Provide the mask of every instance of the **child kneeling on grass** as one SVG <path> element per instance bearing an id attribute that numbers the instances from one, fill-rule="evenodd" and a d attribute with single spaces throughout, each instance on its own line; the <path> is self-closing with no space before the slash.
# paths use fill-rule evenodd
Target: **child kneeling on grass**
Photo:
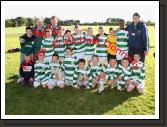
<path id="1" fill-rule="evenodd" d="M 21 84 L 26 86 L 31 85 L 33 84 L 34 70 L 34 63 L 31 59 L 31 56 L 29 55 L 24 55 L 24 61 L 21 63 L 20 68 L 21 83 Z"/>
<path id="2" fill-rule="evenodd" d="M 72 55 L 72 51 L 71 47 L 68 47 L 64 50 L 66 50 L 66 53 L 65 58 L 61 67 L 61 68 L 64 73 L 64 85 L 68 86 L 72 86 L 73 88 L 73 77 L 74 73 L 77 63 L 77 58 Z"/>
<path id="3" fill-rule="evenodd" d="M 117 87 L 118 83 L 117 84 L 118 78 L 118 76 L 121 75 L 120 70 L 118 68 L 116 59 L 112 58 L 109 59 L 109 64 L 108 64 L 104 67 L 104 71 L 106 75 L 106 77 L 107 83 L 110 89 L 114 89 L 112 88 Z"/>
<path id="4" fill-rule="evenodd" d="M 36 88 L 40 86 L 41 84 L 43 88 L 46 88 L 47 87 L 47 83 L 46 68 L 49 66 L 44 62 L 45 54 L 44 56 L 45 53 L 41 51 L 38 53 L 38 60 L 35 62 L 34 67 L 34 83 L 33 84 L 34 88 Z"/>
<path id="5" fill-rule="evenodd" d="M 145 72 L 144 63 L 140 61 L 140 55 L 138 54 L 134 54 L 134 59 L 130 65 L 130 66 L 132 70 L 132 74 L 130 80 L 131 78 L 130 84 L 127 88 L 127 92 L 130 92 L 133 91 L 136 87 L 137 89 L 140 94 L 144 94 L 144 86 L 145 82 L 144 84 Z"/>
<path id="6" fill-rule="evenodd" d="M 92 74 L 93 82 L 93 83 L 92 87 L 95 88 L 99 83 L 99 77 L 100 73 L 103 69 L 103 65 L 99 62 L 99 57 L 97 55 L 93 55 L 91 60 L 89 64 L 88 63 L 88 67 L 89 67 Z"/>
<path id="7" fill-rule="evenodd" d="M 49 64 L 49 78 L 47 86 L 48 86 L 48 89 L 53 89 L 55 85 L 56 86 L 59 86 L 60 88 L 64 88 L 64 78 L 63 80 L 64 75 L 61 69 L 61 64 L 62 64 L 59 60 L 59 55 L 56 53 L 55 52 L 52 56 L 52 60 Z"/>
<path id="8" fill-rule="evenodd" d="M 73 83 L 75 88 L 79 89 L 81 86 L 85 86 L 86 89 L 90 89 L 90 88 L 92 85 L 92 75 L 90 70 L 85 64 L 85 60 L 83 59 L 79 59 L 79 63 L 78 61 L 79 66 L 75 69 Z"/>
<path id="9" fill-rule="evenodd" d="M 126 87 L 127 89 L 127 87 L 130 83 L 131 69 L 129 65 L 129 63 L 128 59 L 124 58 L 123 58 L 121 62 L 122 63 L 118 65 L 118 67 L 120 71 L 121 75 L 118 76 L 118 83 L 117 90 L 124 90 Z"/>

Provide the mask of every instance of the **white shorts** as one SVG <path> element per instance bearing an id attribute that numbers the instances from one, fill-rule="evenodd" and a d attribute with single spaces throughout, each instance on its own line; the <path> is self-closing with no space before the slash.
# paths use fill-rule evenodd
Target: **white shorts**
<path id="1" fill-rule="evenodd" d="M 99 61 L 101 64 L 105 64 L 105 66 L 108 62 L 107 61 L 107 56 L 105 57 L 99 57 Z"/>
<path id="2" fill-rule="evenodd" d="M 57 80 L 53 79 L 51 79 L 49 80 L 47 85 L 51 85 L 56 86 L 57 84 Z"/>
<path id="3" fill-rule="evenodd" d="M 144 81 L 140 81 L 140 82 L 136 80 L 132 80 L 131 83 L 132 81 L 138 84 L 138 85 L 136 86 L 138 90 L 140 88 L 144 89 L 145 85 Z M 134 87 L 130 82 L 129 88 L 130 87 Z"/>
<path id="4" fill-rule="evenodd" d="M 122 50 L 121 52 L 119 51 L 116 52 L 116 58 L 117 60 L 121 60 L 126 56 L 127 58 L 128 54 L 128 50 L 123 50 L 125 51 Z"/>
<path id="5" fill-rule="evenodd" d="M 65 79 L 65 85 L 68 86 L 73 86 L 73 81 Z"/>
<path id="6" fill-rule="evenodd" d="M 85 52 L 80 52 L 82 53 L 75 53 L 74 56 L 78 59 L 76 60 L 83 59 L 85 58 Z"/>
<path id="7" fill-rule="evenodd" d="M 36 88 L 40 86 L 40 85 L 47 84 L 47 82 L 45 81 L 42 82 L 38 81 L 34 81 L 33 86 L 34 87 Z"/>

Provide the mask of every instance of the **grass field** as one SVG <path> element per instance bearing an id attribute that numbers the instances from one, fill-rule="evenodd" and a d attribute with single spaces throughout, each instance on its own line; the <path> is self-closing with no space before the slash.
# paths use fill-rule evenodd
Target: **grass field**
<path id="1" fill-rule="evenodd" d="M 5 106 L 7 111 L 5 111 L 6 115 L 34 115 L 32 114 L 39 115 L 46 115 L 51 114 L 49 115 L 69 114 L 73 115 L 74 114 L 95 114 L 100 115 L 104 114 L 111 115 L 153 115 L 155 112 L 155 87 L 154 89 L 155 83 L 155 61 L 153 55 L 154 50 L 155 52 L 155 48 L 154 27 L 148 27 L 149 36 L 150 40 L 150 44 L 151 48 L 145 62 L 146 71 L 145 84 L 146 91 L 144 95 L 139 95 L 136 90 L 129 94 L 124 91 L 119 92 L 115 90 L 108 90 L 107 87 L 102 95 L 98 95 L 95 90 L 84 90 L 86 89 L 75 90 L 72 88 L 67 88 L 63 89 L 56 88 L 51 91 L 44 89 L 40 88 L 36 89 L 30 87 L 26 88 L 17 84 L 17 78 L 20 54 L 18 53 L 5 54 L 5 84 L 6 99 L 5 97 L 6 102 Z M 19 27 L 15 28 L 5 28 L 5 50 L 8 50 L 10 48 L 19 47 L 19 36 L 23 34 L 25 30 L 25 27 Z M 97 33 L 97 26 L 93 27 L 95 33 Z M 105 31 L 107 32 L 109 27 L 105 25 Z M 86 26 L 82 26 L 83 30 Z"/>

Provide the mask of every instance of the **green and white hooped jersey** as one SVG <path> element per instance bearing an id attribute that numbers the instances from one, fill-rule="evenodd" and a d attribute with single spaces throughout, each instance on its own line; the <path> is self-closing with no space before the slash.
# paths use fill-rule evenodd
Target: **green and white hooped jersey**
<path id="1" fill-rule="evenodd" d="M 140 82 L 144 81 L 145 75 L 145 70 L 144 63 L 140 61 L 139 63 L 132 64 L 131 62 L 130 66 L 132 70 L 131 80 L 132 79 L 134 79 Z"/>
<path id="2" fill-rule="evenodd" d="M 85 51 L 85 55 L 91 55 L 95 54 L 95 47 L 96 47 L 93 41 L 94 37 L 93 35 L 91 36 L 86 35 L 85 40 L 85 46 L 86 44 L 85 49 L 86 47 Z"/>
<path id="3" fill-rule="evenodd" d="M 85 38 L 86 34 L 87 33 L 83 32 L 77 35 L 76 34 L 76 33 L 73 34 L 73 38 L 74 48 L 74 53 L 80 53 L 85 52 Z"/>
<path id="4" fill-rule="evenodd" d="M 95 77 L 100 75 L 100 72 L 104 71 L 103 70 L 103 65 L 100 63 L 96 64 L 98 65 L 93 65 L 93 63 L 91 63 L 87 66 L 89 67 L 93 77 L 94 79 Z"/>
<path id="5" fill-rule="evenodd" d="M 65 48 L 69 47 L 74 48 L 74 45 L 72 37 L 68 38 L 65 34 L 63 37 L 65 46 Z"/>
<path id="6" fill-rule="evenodd" d="M 96 47 L 96 55 L 98 55 L 100 57 L 106 57 L 107 55 L 107 48 L 106 44 L 107 46 L 106 39 L 107 41 L 107 36 L 103 35 L 101 35 L 98 37 L 98 41 L 100 42 L 97 42 Z"/>
<path id="7" fill-rule="evenodd" d="M 118 67 L 120 71 L 123 82 L 125 79 L 125 81 L 129 79 L 130 79 L 132 72 L 131 68 L 129 66 L 125 69 L 124 67 L 123 69 L 123 66 L 119 64 Z"/>
<path id="8" fill-rule="evenodd" d="M 112 80 L 117 78 L 118 76 L 118 75 L 122 74 L 121 73 L 118 67 L 117 68 L 117 64 L 115 67 L 111 68 L 110 64 L 107 64 L 104 68 L 104 70 L 103 70 L 106 74 L 106 80 L 111 80 L 112 78 Z"/>
<path id="9" fill-rule="evenodd" d="M 54 52 L 54 50 L 52 44 L 54 39 L 53 38 L 53 37 L 49 38 L 44 38 L 46 39 L 42 40 L 42 44 L 41 48 L 44 49 L 45 49 L 45 57 L 52 57 L 52 56 Z"/>
<path id="10" fill-rule="evenodd" d="M 117 47 L 118 48 L 124 51 L 127 50 L 128 50 L 128 31 L 124 30 L 121 30 L 116 33 L 117 41 L 116 43 Z"/>
<path id="11" fill-rule="evenodd" d="M 77 83 L 78 77 L 82 76 L 87 75 L 88 79 L 88 82 L 89 86 L 92 86 L 92 74 L 89 67 L 85 67 L 84 69 L 80 69 L 78 66 L 75 70 L 74 74 L 73 83 L 75 86 Z"/>
<path id="12" fill-rule="evenodd" d="M 54 46 L 54 52 L 58 54 L 60 58 L 61 57 L 64 57 L 65 53 L 65 46 L 63 41 L 63 37 L 56 37 L 54 41 L 56 42 L 54 42 L 55 46 L 54 44 L 55 48 Z"/>
<path id="13" fill-rule="evenodd" d="M 61 66 L 61 68 L 64 72 L 65 76 L 65 79 L 68 80 L 73 81 L 73 77 L 75 68 L 77 63 L 77 61 L 75 57 L 69 57 L 65 56 L 65 58 Z"/>
<path id="14" fill-rule="evenodd" d="M 34 65 L 34 81 L 43 82 L 47 80 L 47 75 L 45 74 L 47 74 L 46 70 L 47 66 L 46 63 L 42 62 L 44 63 L 39 63 L 39 61 L 37 60 Z"/>
<path id="15" fill-rule="evenodd" d="M 57 71 L 57 69 L 61 69 L 61 62 L 59 61 L 55 62 L 57 63 L 51 62 L 49 64 L 49 77 L 50 79 L 54 79 L 55 71 Z"/>

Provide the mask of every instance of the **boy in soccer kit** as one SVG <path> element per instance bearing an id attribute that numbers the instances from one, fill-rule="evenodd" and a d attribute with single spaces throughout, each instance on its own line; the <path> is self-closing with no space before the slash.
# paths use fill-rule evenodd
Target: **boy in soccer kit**
<path id="1" fill-rule="evenodd" d="M 117 79 L 120 74 L 121 74 L 119 68 L 118 68 L 116 59 L 112 58 L 110 58 L 109 62 L 110 63 L 106 65 L 104 69 L 104 71 L 106 75 L 106 77 L 107 83 L 110 89 L 112 89 L 118 85 L 117 83 L 118 79 Z"/>
<path id="2" fill-rule="evenodd" d="M 54 49 L 54 52 L 58 54 L 59 56 L 60 61 L 63 62 L 65 53 L 65 45 L 63 39 L 63 28 L 61 27 L 59 27 L 57 31 L 58 31 L 58 35 L 55 37 L 53 45 Z"/>
<path id="3" fill-rule="evenodd" d="M 90 70 L 85 64 L 85 60 L 83 59 L 79 59 L 78 63 L 78 67 L 75 69 L 74 74 L 73 83 L 75 88 L 79 89 L 81 86 L 85 86 L 86 89 L 90 89 L 90 88 L 92 85 L 92 75 Z"/>
<path id="4" fill-rule="evenodd" d="M 128 59 L 123 58 L 121 62 L 122 63 L 118 65 L 118 67 L 120 71 L 121 76 L 120 74 L 118 77 L 118 83 L 117 90 L 125 90 L 123 89 L 127 88 L 128 84 L 129 86 L 130 81 L 131 73 L 132 75 L 131 69 L 129 65 L 129 63 Z"/>
<path id="5" fill-rule="evenodd" d="M 81 32 L 80 28 L 77 24 L 74 28 L 75 33 L 73 35 L 74 51 L 74 56 L 76 56 L 77 60 L 85 58 L 85 37 L 86 33 L 85 32 Z"/>
<path id="6" fill-rule="evenodd" d="M 120 20 L 119 23 L 120 30 L 117 32 L 116 33 L 117 39 L 116 43 L 117 47 L 116 54 L 117 62 L 120 63 L 122 59 L 127 57 L 128 55 L 128 31 L 125 30 L 124 25 L 124 20 Z"/>
<path id="7" fill-rule="evenodd" d="M 87 32 L 85 38 L 85 58 L 89 63 L 92 57 L 95 53 L 95 46 L 96 46 L 94 42 L 93 43 L 94 40 L 93 31 L 92 27 L 88 27 Z"/>
<path id="8" fill-rule="evenodd" d="M 76 57 L 72 56 L 72 49 L 69 47 L 67 47 L 66 50 L 66 54 L 63 62 L 61 67 L 63 72 L 64 72 L 64 85 L 68 86 L 72 86 L 73 88 L 73 78 L 74 72 L 77 62 L 77 61 Z"/>
<path id="9" fill-rule="evenodd" d="M 130 79 L 130 84 L 127 88 L 127 92 L 130 92 L 133 91 L 136 87 L 137 89 L 140 94 L 144 94 L 144 89 L 145 81 L 144 83 L 145 74 L 145 70 L 144 63 L 140 61 L 140 55 L 138 54 L 134 54 L 134 59 L 130 65 L 131 69 L 132 69 L 132 73 Z"/>
<path id="10" fill-rule="evenodd" d="M 59 57 L 58 54 L 54 53 L 52 56 L 52 60 L 49 64 L 49 78 L 47 86 L 48 86 L 48 89 L 53 89 L 55 85 L 56 86 L 59 86 L 60 88 L 64 88 L 64 81 L 63 77 L 64 77 L 63 73 L 61 69 L 61 64 L 63 64 L 59 61 Z"/>
<path id="11" fill-rule="evenodd" d="M 99 59 L 100 63 L 105 64 L 107 64 L 107 43 L 106 42 L 107 38 L 107 34 L 104 33 L 103 27 L 99 27 L 98 32 L 99 30 L 99 34 L 97 34 L 95 38 L 96 40 L 96 52 L 95 50 L 96 55 L 100 56 L 99 57 Z"/>
<path id="12" fill-rule="evenodd" d="M 65 46 L 65 50 L 68 46 L 69 47 L 72 49 L 74 48 L 73 38 L 70 30 L 66 30 L 64 36 L 63 37 L 63 41 Z"/>
<path id="13" fill-rule="evenodd" d="M 98 85 L 99 81 L 99 76 L 103 69 L 103 66 L 100 62 L 99 64 L 99 57 L 97 55 L 93 55 L 91 61 L 88 65 L 89 68 L 92 74 L 93 83 L 92 86 L 94 88 Z"/>
<path id="14" fill-rule="evenodd" d="M 34 63 L 31 59 L 30 55 L 25 55 L 24 57 L 24 61 L 21 63 L 20 68 L 21 83 L 22 84 L 26 86 L 31 85 L 33 84 L 34 70 Z"/>
<path id="15" fill-rule="evenodd" d="M 45 56 L 44 61 L 47 62 L 51 62 L 52 56 L 54 52 L 54 49 L 52 45 L 54 38 L 53 40 L 52 33 L 51 29 L 46 29 L 46 33 L 44 34 L 46 34 L 46 38 L 43 39 L 45 40 L 42 40 L 41 50 L 44 50 L 45 52 Z"/>
<path id="16" fill-rule="evenodd" d="M 38 54 L 38 59 L 39 60 L 35 61 L 34 68 L 34 83 L 33 84 L 34 88 L 36 88 L 40 86 L 41 84 L 43 88 L 46 88 L 47 86 L 47 78 L 49 78 L 45 75 L 49 72 L 46 71 L 46 69 L 48 66 L 44 61 L 45 53 L 42 51 L 41 50 Z"/>
<path id="17" fill-rule="evenodd" d="M 115 33 L 113 29 L 114 28 L 109 28 L 109 33 L 111 34 L 107 35 L 107 52 L 108 50 L 107 59 L 109 63 L 110 58 L 116 58 L 116 47 L 117 49 L 116 43 L 116 39 L 117 39 L 115 35 Z"/>

